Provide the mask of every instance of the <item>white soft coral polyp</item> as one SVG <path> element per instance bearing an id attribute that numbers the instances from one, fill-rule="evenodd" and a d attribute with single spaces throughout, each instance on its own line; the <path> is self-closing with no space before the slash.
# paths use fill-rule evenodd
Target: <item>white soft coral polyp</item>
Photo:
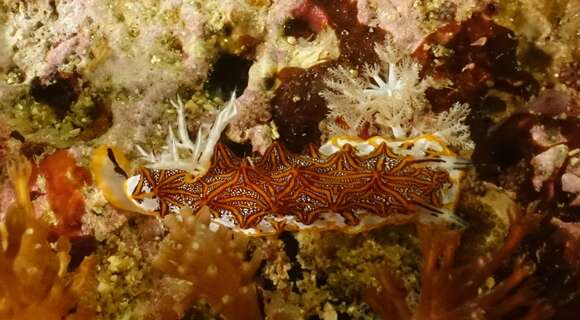
<path id="1" fill-rule="evenodd" d="M 396 70 L 396 65 L 393 63 L 388 63 L 388 76 L 386 77 L 387 81 L 385 82 L 378 72 L 380 71 L 377 67 L 368 72 L 369 76 L 375 81 L 375 84 L 371 83 L 369 84 L 369 88 L 365 89 L 364 88 L 364 92 L 370 95 L 385 95 L 391 97 L 398 91 L 402 89 L 404 85 L 403 80 L 398 77 Z"/>

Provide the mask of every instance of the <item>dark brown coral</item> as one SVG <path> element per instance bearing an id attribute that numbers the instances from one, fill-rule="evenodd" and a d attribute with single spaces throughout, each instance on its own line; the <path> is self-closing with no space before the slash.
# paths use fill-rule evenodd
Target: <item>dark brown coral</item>
<path id="1" fill-rule="evenodd" d="M 538 298 L 531 281 L 527 280 L 534 271 L 534 265 L 522 259 L 517 258 L 511 274 L 489 288 L 485 288 L 493 280 L 494 275 L 519 246 L 522 239 L 540 220 L 536 214 L 528 213 L 520 216 L 512 223 L 509 234 L 502 246 L 491 254 L 477 258 L 463 266 L 456 266 L 456 253 L 460 243 L 460 232 L 433 225 L 419 225 L 418 230 L 424 258 L 421 280 L 421 290 L 418 305 L 413 310 L 405 301 L 407 293 L 399 279 L 386 268 L 377 272 L 379 287 L 366 290 L 363 294 L 364 299 L 382 319 L 501 319 L 505 317 L 521 317 L 525 319 L 544 319 L 551 315 L 552 309 Z"/>
<path id="2" fill-rule="evenodd" d="M 281 81 L 281 85 L 276 89 L 272 104 L 273 119 L 276 123 L 285 146 L 294 151 L 300 151 L 309 143 L 318 143 L 320 138 L 319 124 L 324 118 L 328 110 L 325 100 L 319 93 L 328 87 L 323 83 L 329 74 L 329 70 L 341 65 L 363 72 L 364 65 L 377 63 L 378 58 L 374 50 L 376 43 L 384 40 L 385 32 L 378 28 L 373 28 L 360 24 L 355 18 L 357 14 L 356 2 L 346 1 L 317 1 L 308 0 L 295 12 L 296 16 L 316 25 L 328 23 L 338 37 L 341 56 L 336 60 L 327 62 L 316 65 L 308 69 L 294 68 L 285 68 L 279 72 L 278 77 Z"/>

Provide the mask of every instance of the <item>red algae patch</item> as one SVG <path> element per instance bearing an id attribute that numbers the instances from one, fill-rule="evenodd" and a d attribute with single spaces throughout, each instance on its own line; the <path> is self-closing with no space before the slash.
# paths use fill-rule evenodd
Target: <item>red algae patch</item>
<path id="1" fill-rule="evenodd" d="M 516 53 L 518 42 L 517 38 L 511 30 L 497 24 L 483 14 L 474 14 L 471 18 L 461 23 L 455 22 L 447 24 L 428 36 L 412 55 L 423 64 L 422 73 L 431 75 L 436 78 L 443 78 L 451 80 L 453 84 L 446 88 L 437 89 L 433 88 L 427 91 L 427 96 L 436 111 L 444 110 L 456 102 L 467 102 L 474 107 L 490 88 L 494 88 L 504 90 L 528 98 L 538 91 L 538 83 L 530 74 L 519 68 Z"/>
<path id="2" fill-rule="evenodd" d="M 59 234 L 76 234 L 80 231 L 81 223 L 81 218 L 85 210 L 85 206 L 83 196 L 80 190 L 84 186 L 90 184 L 92 181 L 90 173 L 87 169 L 77 165 L 75 159 L 69 150 L 59 150 L 40 161 L 39 168 L 39 175 L 43 176 L 46 180 L 46 187 L 49 204 L 59 220 L 55 231 Z"/>
<path id="3" fill-rule="evenodd" d="M 518 211 L 504 243 L 493 252 L 479 257 L 464 265 L 456 265 L 456 254 L 461 242 L 461 233 L 457 230 L 451 230 L 441 226 L 429 225 L 418 225 L 418 234 L 424 259 L 421 277 L 421 292 L 417 306 L 413 309 L 407 304 L 404 286 L 388 267 L 377 270 L 376 276 L 380 287 L 367 289 L 363 293 L 363 298 L 382 319 L 466 319 L 475 318 L 496 319 L 513 318 L 514 312 L 523 313 L 522 319 L 549 319 L 554 311 L 551 305 L 538 296 L 538 290 L 530 279 L 535 272 L 535 264 L 521 257 L 513 257 L 525 236 L 536 230 L 542 217 L 533 211 L 534 207 L 529 207 L 525 213 L 523 209 Z M 496 271 L 509 260 L 512 256 L 513 268 L 504 279 L 494 278 Z M 490 279 L 498 282 L 493 287 L 485 288 Z"/>

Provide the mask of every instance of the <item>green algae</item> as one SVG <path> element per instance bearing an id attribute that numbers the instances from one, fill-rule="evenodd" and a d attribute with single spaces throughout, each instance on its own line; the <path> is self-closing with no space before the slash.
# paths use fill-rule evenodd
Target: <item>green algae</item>
<path id="1" fill-rule="evenodd" d="M 295 267 L 290 258 L 283 254 L 273 261 L 269 261 L 263 275 L 271 280 L 276 288 L 275 293 L 271 292 L 269 297 L 274 300 L 283 298 L 287 305 L 279 308 L 286 310 L 290 314 L 300 314 L 305 317 L 312 315 L 346 314 L 355 319 L 375 319 L 376 317 L 360 297 L 361 290 L 376 286 L 375 274 L 378 269 L 387 267 L 399 274 L 408 290 L 414 294 L 418 290 L 419 272 L 422 259 L 417 238 L 412 226 L 390 226 L 363 234 L 351 235 L 338 232 L 328 232 L 322 233 L 302 232 L 295 234 L 299 247 L 297 258 L 302 275 L 295 279 L 288 275 Z M 273 250 L 281 246 L 278 239 L 274 244 Z M 415 297 L 410 296 L 411 301 Z"/>
<path id="2" fill-rule="evenodd" d="M 107 120 L 104 128 L 95 128 L 91 126 L 99 115 L 102 107 L 96 102 L 97 96 L 85 91 L 79 97 L 75 103 L 71 105 L 70 109 L 62 118 L 58 116 L 54 109 L 47 104 L 36 101 L 30 96 L 24 95 L 11 107 L 4 107 L 8 115 L 8 124 L 19 131 L 25 138 L 29 142 L 49 145 L 55 148 L 66 148 L 80 141 L 97 136 L 107 128 Z M 88 130 L 97 129 L 97 133 L 89 133 Z"/>
<path id="3" fill-rule="evenodd" d="M 136 235 L 126 226 L 120 230 L 119 235 L 110 235 L 98 249 L 97 254 L 100 260 L 97 266 L 97 286 L 96 291 L 97 313 L 99 319 L 142 319 L 144 315 L 141 305 L 146 305 L 147 294 L 151 284 L 149 275 L 151 267 L 147 262 L 143 254 L 136 244 L 137 240 Z"/>

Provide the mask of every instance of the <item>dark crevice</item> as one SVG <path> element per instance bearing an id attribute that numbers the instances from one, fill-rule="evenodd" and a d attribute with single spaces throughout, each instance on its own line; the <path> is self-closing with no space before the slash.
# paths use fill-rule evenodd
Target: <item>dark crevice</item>
<path id="1" fill-rule="evenodd" d="M 297 38 L 305 38 L 307 39 L 315 36 L 317 31 L 312 30 L 309 24 L 305 19 L 298 18 L 294 18 L 286 21 L 283 27 L 285 36 L 291 36 Z"/>
<path id="2" fill-rule="evenodd" d="M 299 262 L 297 258 L 299 251 L 299 244 L 292 232 L 283 232 L 279 237 L 282 242 L 283 240 L 285 251 L 290 261 L 291 267 L 288 272 L 289 280 L 293 282 L 303 279 L 303 271 Z"/>
<path id="3" fill-rule="evenodd" d="M 239 143 L 232 141 L 229 139 L 225 138 L 225 133 L 220 140 L 220 142 L 221 142 L 227 146 L 229 150 L 233 152 L 237 157 L 243 158 L 252 154 L 252 145 L 248 143 Z"/>
<path id="4" fill-rule="evenodd" d="M 71 271 L 75 270 L 82 262 L 84 258 L 92 254 L 96 250 L 97 244 L 96 239 L 92 236 L 84 236 L 82 237 L 76 237 L 71 239 L 71 243 L 70 256 L 71 260 L 68 266 L 68 270 Z"/>
<path id="5" fill-rule="evenodd" d="M 248 83 L 248 73 L 253 61 L 231 54 L 222 54 L 214 64 L 206 82 L 204 90 L 209 91 L 211 95 L 220 97 L 227 100 L 230 96 L 234 89 L 238 97 L 245 89 Z"/>
<path id="6" fill-rule="evenodd" d="M 57 75 L 49 84 L 43 84 L 38 77 L 33 78 L 30 85 L 30 95 L 38 102 L 46 104 L 52 108 L 57 116 L 62 119 L 70 110 L 71 106 L 77 101 L 78 97 L 73 79 L 65 79 Z"/>

